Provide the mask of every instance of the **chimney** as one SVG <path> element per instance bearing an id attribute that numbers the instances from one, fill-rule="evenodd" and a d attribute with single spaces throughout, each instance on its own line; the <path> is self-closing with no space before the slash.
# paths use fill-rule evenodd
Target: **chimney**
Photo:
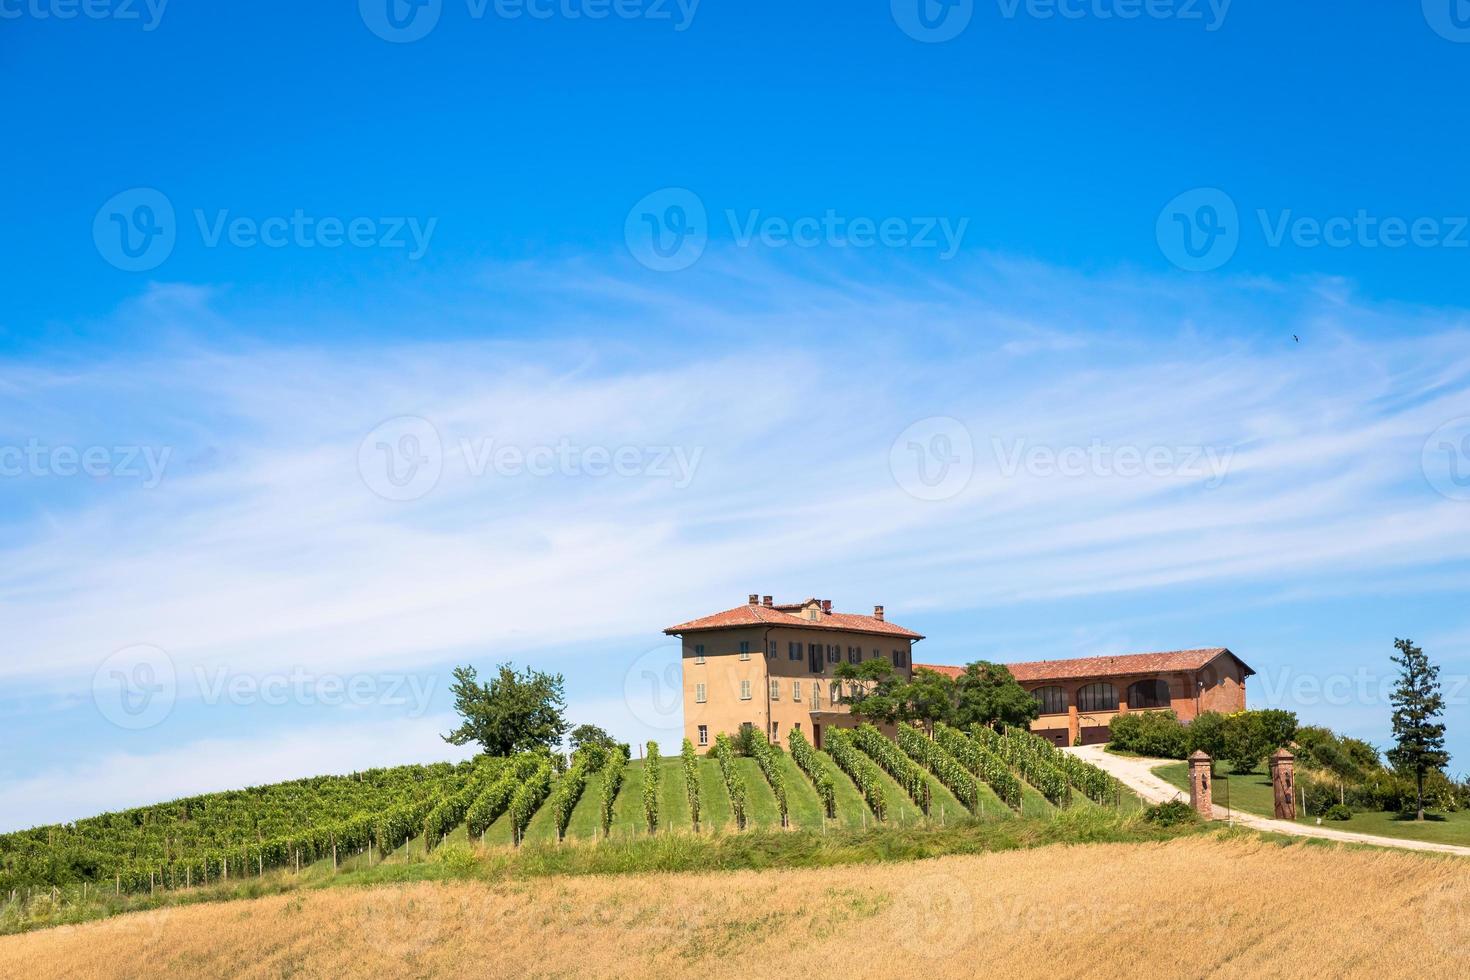
<path id="1" fill-rule="evenodd" d="M 759 598 L 758 594 L 748 594 L 748 605 L 757 605 L 759 602 Z"/>
<path id="2" fill-rule="evenodd" d="M 832 611 L 832 604 L 831 600 L 822 600 L 821 605 L 822 611 L 824 615 L 831 615 Z"/>
<path id="3" fill-rule="evenodd" d="M 884 605 L 875 605 L 874 608 L 873 618 L 874 618 L 880 621 L 884 621 Z"/>
<path id="4" fill-rule="evenodd" d="M 762 598 L 762 604 L 766 607 L 773 607 L 773 596 L 769 595 L 763 595 Z"/>

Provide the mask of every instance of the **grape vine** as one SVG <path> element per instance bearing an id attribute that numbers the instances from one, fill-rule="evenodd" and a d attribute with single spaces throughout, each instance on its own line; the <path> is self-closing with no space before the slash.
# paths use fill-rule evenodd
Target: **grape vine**
<path id="1" fill-rule="evenodd" d="M 717 735 L 713 752 L 717 759 L 730 800 L 733 815 L 739 830 L 744 830 L 747 822 L 747 789 L 744 779 L 736 769 L 734 752 L 729 737 L 723 733 Z"/>
<path id="2" fill-rule="evenodd" d="M 836 801 L 835 778 L 829 767 L 807 741 L 799 730 L 791 729 L 788 735 L 788 744 L 791 755 L 796 764 L 811 781 L 823 806 L 826 817 L 831 819 L 836 817 Z"/>
<path id="3" fill-rule="evenodd" d="M 701 804 L 698 776 L 698 757 L 691 739 L 684 738 L 681 753 L 685 778 L 686 792 L 693 829 L 697 833 L 700 828 Z"/>

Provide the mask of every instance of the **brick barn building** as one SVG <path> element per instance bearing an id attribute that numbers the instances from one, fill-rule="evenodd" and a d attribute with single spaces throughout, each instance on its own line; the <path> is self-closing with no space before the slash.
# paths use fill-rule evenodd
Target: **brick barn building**
<path id="1" fill-rule="evenodd" d="M 1042 713 L 1032 724 L 1032 730 L 1059 745 L 1102 743 L 1108 740 L 1108 727 L 1114 717 L 1128 712 L 1171 709 L 1185 722 L 1206 711 L 1230 713 L 1246 709 L 1244 682 L 1254 671 L 1228 649 L 1221 647 L 1180 651 L 1010 663 L 1006 665 L 1018 682 L 1036 697 Z M 914 664 L 914 669 L 929 669 L 955 677 L 963 671 L 957 666 Z"/>

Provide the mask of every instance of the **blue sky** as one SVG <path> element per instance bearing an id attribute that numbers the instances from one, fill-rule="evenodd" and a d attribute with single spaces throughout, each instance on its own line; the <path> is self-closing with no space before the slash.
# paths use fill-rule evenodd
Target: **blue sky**
<path id="1" fill-rule="evenodd" d="M 1385 744 L 1391 641 L 1412 634 L 1446 670 L 1456 762 L 1470 752 L 1470 618 L 1462 611 L 1470 556 L 1470 350 L 1465 323 L 1470 200 L 1453 170 L 1465 156 L 1470 12 L 1445 4 L 1002 2 L 925 6 L 930 32 L 905 0 L 847 5 L 647 1 L 396 5 L 391 29 L 385 4 L 101 5 L 90 19 L 53 0 L 0 4 L 8 234 L 0 237 L 0 627 L 0 811 L 13 826 L 198 790 L 379 763 L 448 757 L 448 667 L 511 658 L 566 673 L 573 717 L 677 744 L 664 626 L 761 592 L 871 606 L 928 635 L 920 660 L 1019 659 L 1227 644 L 1260 671 L 1250 697 Z M 117 677 L 166 690 L 161 717 L 118 711 Z"/>

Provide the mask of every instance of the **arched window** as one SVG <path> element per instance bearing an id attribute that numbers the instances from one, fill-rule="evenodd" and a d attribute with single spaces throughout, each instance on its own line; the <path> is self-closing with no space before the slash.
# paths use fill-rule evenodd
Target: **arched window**
<path id="1" fill-rule="evenodd" d="M 1036 689 L 1031 692 L 1040 707 L 1041 714 L 1053 714 L 1064 713 L 1067 709 L 1067 701 L 1065 689 L 1057 686 L 1050 686 Z"/>
<path id="2" fill-rule="evenodd" d="M 1114 687 L 1110 683 L 1102 682 L 1088 685 L 1081 688 L 1077 693 L 1077 706 L 1079 710 L 1084 712 L 1099 711 L 1117 711 L 1118 701 Z"/>
<path id="3" fill-rule="evenodd" d="M 1172 703 L 1167 682 L 1159 679 L 1136 681 L 1127 690 L 1127 703 L 1130 708 L 1146 708 L 1167 707 Z"/>

